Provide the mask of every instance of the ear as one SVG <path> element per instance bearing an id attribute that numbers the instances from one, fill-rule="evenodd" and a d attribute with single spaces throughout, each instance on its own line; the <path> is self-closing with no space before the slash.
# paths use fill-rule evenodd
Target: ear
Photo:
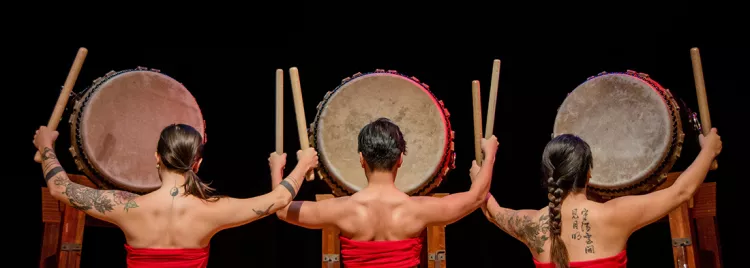
<path id="1" fill-rule="evenodd" d="M 192 168 L 194 173 L 198 173 L 200 165 L 201 165 L 203 159 L 201 157 L 199 160 L 198 158 L 198 162 L 197 160 L 195 164 L 194 164 Z"/>
<path id="2" fill-rule="evenodd" d="M 397 164 L 397 168 L 400 168 L 402 166 L 404 155 L 405 154 L 401 153 L 398 160 Z"/>
<path id="3" fill-rule="evenodd" d="M 361 152 L 359 153 L 360 163 L 362 168 L 366 168 L 366 163 Z"/>
<path id="4" fill-rule="evenodd" d="M 156 152 L 155 152 L 154 156 L 155 154 L 156 163 L 159 164 L 161 163 L 160 157 L 158 153 Z"/>

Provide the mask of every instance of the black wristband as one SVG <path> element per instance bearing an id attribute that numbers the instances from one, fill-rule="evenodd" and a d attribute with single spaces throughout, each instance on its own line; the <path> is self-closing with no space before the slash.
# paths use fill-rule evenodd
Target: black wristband
<path id="1" fill-rule="evenodd" d="M 285 187 L 291 194 L 292 198 L 294 198 L 296 194 L 293 186 L 289 184 L 286 180 L 282 180 L 280 184 L 281 185 Z"/>

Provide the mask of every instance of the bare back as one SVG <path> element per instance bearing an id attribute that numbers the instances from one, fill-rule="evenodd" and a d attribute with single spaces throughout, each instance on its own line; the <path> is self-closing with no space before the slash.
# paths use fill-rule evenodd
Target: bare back
<path id="1" fill-rule="evenodd" d="M 215 222 L 209 218 L 211 208 L 217 203 L 207 202 L 191 195 L 185 196 L 181 193 L 173 197 L 165 187 L 156 191 L 137 198 L 138 209 L 130 209 L 128 217 L 122 218 L 118 223 L 125 235 L 128 244 L 133 247 L 140 248 L 200 248 L 208 246 L 211 238 L 219 229 Z"/>
<path id="2" fill-rule="evenodd" d="M 631 233 L 630 228 L 623 228 L 621 224 L 613 224 L 612 211 L 606 208 L 605 204 L 595 202 L 587 200 L 567 199 L 562 203 L 561 216 L 561 238 L 567 249 L 570 261 L 585 261 L 610 257 L 618 254 L 626 248 L 627 240 Z M 545 207 L 526 217 L 516 216 L 515 220 L 509 217 L 505 220 L 522 222 L 526 219 L 537 223 L 536 228 L 531 225 L 526 226 L 527 231 L 526 235 L 537 239 L 526 239 L 526 243 L 535 259 L 541 262 L 551 262 L 550 250 L 551 244 L 549 228 L 549 208 Z"/>
<path id="3" fill-rule="evenodd" d="M 381 190 L 367 189 L 356 193 L 349 198 L 343 205 L 348 206 L 347 210 L 354 212 L 335 224 L 341 231 L 343 236 L 356 240 L 365 241 L 390 241 L 401 240 L 419 236 L 425 227 L 423 223 L 415 219 L 417 214 L 413 213 L 417 206 L 414 201 L 407 195 L 402 192 L 395 189 Z"/>
<path id="4" fill-rule="evenodd" d="M 647 194 L 621 197 L 602 203 L 587 200 L 584 193 L 571 194 L 562 201 L 561 214 L 561 239 L 566 246 L 570 262 L 599 259 L 614 256 L 625 250 L 629 236 L 635 231 L 661 218 L 680 204 L 687 201 L 695 190 L 695 184 L 689 180 L 695 180 L 698 174 L 690 170 L 682 175 L 686 179 L 676 183 L 670 187 Z M 522 242 L 528 247 L 536 260 L 542 262 L 551 262 L 550 220 L 548 207 L 537 210 L 516 210 L 500 207 L 492 196 L 483 210 L 488 218 L 505 232 Z M 712 159 L 708 158 L 703 160 L 706 170 Z"/>

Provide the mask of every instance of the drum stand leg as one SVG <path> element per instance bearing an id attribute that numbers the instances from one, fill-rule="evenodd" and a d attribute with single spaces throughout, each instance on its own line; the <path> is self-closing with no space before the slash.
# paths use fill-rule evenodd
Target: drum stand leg
<path id="1" fill-rule="evenodd" d="M 84 227 L 85 227 L 85 213 L 69 206 L 66 206 L 63 213 L 64 215 L 60 227 L 61 230 L 58 267 L 78 268 L 80 265 L 80 261 Z"/>
<path id="2" fill-rule="evenodd" d="M 426 241 L 427 261 L 422 261 L 421 267 L 430 268 L 446 268 L 446 260 L 445 225 L 431 225 L 426 228 L 427 237 Z M 441 198 L 449 194 L 437 193 L 432 196 Z"/>
<path id="3" fill-rule="evenodd" d="M 703 183 L 697 190 L 693 198 L 689 201 L 682 204 L 674 210 L 668 215 L 672 240 L 674 262 L 676 267 L 680 268 L 715 267 L 722 267 L 718 238 L 718 234 L 715 223 L 716 209 L 716 185 L 714 181 L 707 183 Z M 668 186 L 679 176 L 680 172 L 674 172 L 669 174 L 668 179 Z"/>
<path id="4" fill-rule="evenodd" d="M 336 228 L 327 227 L 322 229 L 322 268 L 341 268 L 340 255 L 340 242 L 339 237 L 340 231 Z M 334 198 L 334 196 L 330 194 L 320 194 L 316 196 L 316 200 L 320 201 L 332 198 Z"/>
<path id="5" fill-rule="evenodd" d="M 41 253 L 40 264 L 39 268 L 50 268 L 57 267 L 58 256 L 59 250 L 59 235 L 60 227 L 59 223 L 51 223 L 45 222 L 44 224 L 43 239 Z"/>

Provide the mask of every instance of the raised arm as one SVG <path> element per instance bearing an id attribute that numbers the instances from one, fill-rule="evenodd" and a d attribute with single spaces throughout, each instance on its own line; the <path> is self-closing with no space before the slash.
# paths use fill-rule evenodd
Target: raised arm
<path id="1" fill-rule="evenodd" d="M 308 170 L 316 166 L 318 162 L 317 152 L 312 147 L 303 151 L 298 151 L 298 164 L 285 180 L 281 180 L 286 159 L 286 154 L 280 155 L 276 153 L 272 153 L 269 159 L 269 163 L 271 167 L 273 188 L 271 192 L 263 195 L 250 198 L 241 199 L 233 198 L 223 198 L 216 202 L 213 206 L 209 206 L 209 210 L 206 214 L 209 218 L 215 221 L 219 230 L 230 228 L 246 224 L 265 217 L 289 205 L 304 182 L 304 176 Z"/>
<path id="2" fill-rule="evenodd" d="M 492 178 L 493 170 L 498 143 L 496 137 L 492 135 L 491 139 L 482 139 L 482 149 L 484 153 L 484 158 L 482 167 L 480 168 L 476 177 L 472 182 L 471 187 L 468 191 L 453 194 L 440 198 L 421 196 L 412 198 L 416 201 L 415 214 L 417 218 L 427 225 L 432 224 L 446 225 L 457 221 L 470 213 L 479 207 L 485 202 L 490 186 Z M 472 166 L 476 166 L 476 161 L 474 161 Z"/>
<path id="3" fill-rule="evenodd" d="M 520 210 L 515 210 L 501 207 L 492 195 L 490 195 L 485 205 L 482 206 L 482 210 L 488 220 L 497 226 L 505 232 L 520 241 L 539 254 L 544 252 L 543 245 L 548 240 L 549 220 L 548 214 L 538 210 L 532 210 L 528 209 Z"/>
<path id="4" fill-rule="evenodd" d="M 52 145 L 58 135 L 58 131 L 52 131 L 43 125 L 36 133 L 34 139 L 34 143 L 41 154 L 43 174 L 48 188 L 52 196 L 56 199 L 93 217 L 112 223 L 116 224 L 121 218 L 126 216 L 130 210 L 138 208 L 138 195 L 130 192 L 115 190 L 99 190 L 72 182 L 60 164 L 57 158 Z"/>
<path id="5" fill-rule="evenodd" d="M 670 187 L 644 195 L 632 196 L 628 196 L 616 198 L 605 203 L 608 211 L 612 211 L 610 219 L 615 223 L 633 232 L 663 217 L 683 203 L 689 200 L 706 177 L 712 162 L 722 149 L 722 142 L 715 128 L 705 137 L 700 136 L 700 141 L 702 150 L 694 161 L 677 179 Z"/>

